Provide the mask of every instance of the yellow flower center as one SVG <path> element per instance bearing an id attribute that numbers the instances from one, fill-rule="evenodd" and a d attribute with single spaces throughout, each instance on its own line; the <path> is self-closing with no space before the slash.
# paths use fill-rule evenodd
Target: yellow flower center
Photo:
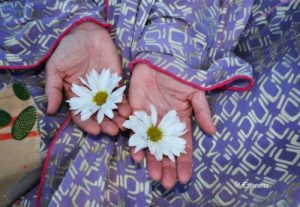
<path id="1" fill-rule="evenodd" d="M 154 126 L 150 127 L 147 131 L 147 134 L 150 140 L 156 142 L 162 139 L 163 135 L 162 131 L 158 128 Z"/>
<path id="2" fill-rule="evenodd" d="M 101 91 L 97 92 L 93 99 L 95 103 L 99 106 L 103 105 L 106 101 L 108 97 L 108 94 L 104 91 Z"/>

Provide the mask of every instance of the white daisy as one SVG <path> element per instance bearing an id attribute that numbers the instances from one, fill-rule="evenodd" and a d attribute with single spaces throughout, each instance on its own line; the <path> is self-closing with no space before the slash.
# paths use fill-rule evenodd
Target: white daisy
<path id="1" fill-rule="evenodd" d="M 186 127 L 185 123 L 181 122 L 175 110 L 169 111 L 162 119 L 158 125 L 157 120 L 157 111 L 155 107 L 151 105 L 151 114 L 149 117 L 145 111 L 138 111 L 134 112 L 134 114 L 130 116 L 128 120 L 124 122 L 124 126 L 129 129 L 131 129 L 134 133 L 129 139 L 129 146 L 135 147 L 135 153 L 144 148 L 148 147 L 151 154 L 155 156 L 157 160 L 161 161 L 164 155 L 168 156 L 174 163 L 175 159 L 174 156 L 180 156 L 180 153 L 186 153 L 185 151 L 186 141 L 182 137 L 186 132 Z"/>
<path id="2" fill-rule="evenodd" d="M 121 87 L 114 91 L 113 91 L 116 87 L 121 79 L 121 77 L 116 73 L 111 73 L 109 69 L 103 69 L 99 75 L 95 69 L 94 69 L 86 76 L 86 80 L 82 78 L 79 78 L 84 86 L 80 86 L 76 84 L 72 84 L 71 91 L 78 96 L 72 98 L 67 101 L 70 105 L 70 110 L 75 110 L 75 114 L 81 114 L 81 120 L 85 120 L 89 119 L 92 115 L 98 111 L 97 116 L 97 120 L 100 125 L 105 115 L 111 119 L 114 117 L 113 110 L 118 108 L 116 104 L 122 102 L 124 90 L 125 90 L 126 86 Z"/>

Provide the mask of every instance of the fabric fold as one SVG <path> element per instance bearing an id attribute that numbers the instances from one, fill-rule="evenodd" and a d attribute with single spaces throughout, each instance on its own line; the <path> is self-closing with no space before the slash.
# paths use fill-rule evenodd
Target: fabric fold
<path id="1" fill-rule="evenodd" d="M 0 17 L 0 69 L 27 69 L 35 67 L 39 65 L 49 57 L 55 49 L 61 39 L 75 27 L 84 22 L 92 22 L 98 25 L 107 28 L 111 25 L 106 23 L 104 14 L 106 11 L 106 6 L 104 1 L 96 3 L 90 0 L 86 1 L 78 1 L 74 0 L 66 1 L 61 0 L 55 1 L 47 0 L 42 2 L 36 0 L 34 1 L 27 1 L 24 3 L 20 1 L 6 2 L 0 3 L 0 10 L 4 13 Z"/>
<path id="2" fill-rule="evenodd" d="M 208 70 L 198 70 L 190 67 L 182 61 L 173 57 L 169 55 L 149 53 L 143 53 L 138 56 L 136 60 L 131 62 L 130 65 L 131 72 L 133 72 L 135 65 L 141 63 L 145 64 L 149 66 L 155 70 L 163 73 L 183 83 L 193 87 L 197 89 L 207 91 L 211 91 L 217 89 L 226 89 L 238 91 L 242 91 L 249 90 L 253 86 L 254 80 L 252 77 L 252 66 L 240 58 L 236 56 L 231 54 L 226 57 L 219 59 L 210 66 Z"/>
<path id="3" fill-rule="evenodd" d="M 133 60 L 131 63 L 131 71 L 137 63 L 144 63 L 156 70 L 164 73 L 186 84 L 198 89 L 208 91 L 219 89 L 227 89 L 241 91 L 249 90 L 253 84 L 254 80 L 252 77 L 252 66 L 234 53 L 239 37 L 245 26 L 250 16 L 253 1 L 239 1 L 236 3 L 229 1 L 222 1 L 222 4 L 218 1 L 211 2 L 205 1 L 200 5 L 207 5 L 206 10 L 199 6 L 199 2 L 186 5 L 177 3 L 171 1 L 155 2 L 152 8 L 140 37 L 133 45 Z"/>

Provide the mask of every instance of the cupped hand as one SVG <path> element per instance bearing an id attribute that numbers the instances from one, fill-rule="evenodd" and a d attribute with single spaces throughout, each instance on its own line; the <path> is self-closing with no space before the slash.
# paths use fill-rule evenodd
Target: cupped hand
<path id="1" fill-rule="evenodd" d="M 210 134 L 214 134 L 216 130 L 212 122 L 209 106 L 204 92 L 184 84 L 164 74 L 154 70 L 145 64 L 139 64 L 135 66 L 131 79 L 129 91 L 129 102 L 133 110 L 133 111 L 142 110 L 150 112 L 150 104 L 157 106 L 158 116 L 160 118 L 169 111 L 174 109 L 176 110 L 181 121 L 185 122 L 187 127 L 187 132 L 183 137 L 186 141 L 186 154 L 182 154 L 177 158 L 175 163 L 166 157 L 163 157 L 163 161 L 157 161 L 154 156 L 150 154 L 149 150 L 134 153 L 134 149 L 131 149 L 131 154 L 136 163 L 140 162 L 146 155 L 147 168 L 150 177 L 155 180 L 160 180 L 163 186 L 167 189 L 172 188 L 178 179 L 181 184 L 186 184 L 190 179 L 192 175 L 192 145 L 191 122 L 192 110 L 194 112 L 197 122 L 204 132 Z"/>
<path id="2" fill-rule="evenodd" d="M 75 96 L 71 90 L 71 85 L 74 83 L 81 85 L 79 77 L 85 77 L 94 67 L 98 72 L 105 68 L 109 68 L 113 72 L 122 76 L 120 61 L 118 53 L 108 31 L 93 23 L 89 23 L 87 22 L 80 25 L 74 29 L 60 41 L 58 46 L 46 64 L 46 94 L 48 101 L 47 113 L 54 114 L 59 108 L 63 98 L 63 90 L 66 97 L 69 99 Z M 85 121 L 81 121 L 80 114 L 76 115 L 72 112 L 73 121 L 86 132 L 96 135 L 102 132 L 112 135 L 116 135 L 120 129 L 123 129 L 123 123 L 128 117 L 132 110 L 124 97 L 122 104 L 121 102 L 118 106 L 118 111 L 114 113 L 115 115 L 113 121 L 105 117 L 100 126 L 97 122 L 96 117 L 92 117 Z"/>

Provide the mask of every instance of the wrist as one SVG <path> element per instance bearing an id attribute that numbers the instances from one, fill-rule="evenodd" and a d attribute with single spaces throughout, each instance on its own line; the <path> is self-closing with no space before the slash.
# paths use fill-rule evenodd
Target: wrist
<path id="1" fill-rule="evenodd" d="M 107 32 L 107 30 L 103 27 L 96 24 L 92 22 L 85 22 L 79 25 L 71 31 L 73 32 L 71 33 L 78 31 L 89 31 L 89 32 L 97 30 L 95 31 L 102 31 L 100 30 Z"/>
<path id="2" fill-rule="evenodd" d="M 90 42 L 93 42 L 94 45 L 98 45 L 101 44 L 102 39 L 104 39 L 108 37 L 110 38 L 110 34 L 108 30 L 107 29 L 96 24 L 91 22 L 85 22 L 79 25 L 71 31 L 69 35 L 74 37 L 77 41 L 82 40 L 88 44 L 90 44 Z"/>
<path id="3" fill-rule="evenodd" d="M 77 37 L 81 37 L 79 38 L 86 37 L 83 39 L 89 40 L 87 41 L 93 40 L 95 43 L 102 39 L 101 37 L 106 36 L 110 36 L 110 34 L 107 30 L 107 29 L 96 24 L 91 22 L 85 22 L 79 25 L 70 32 L 70 35 L 74 36 L 75 38 Z"/>

